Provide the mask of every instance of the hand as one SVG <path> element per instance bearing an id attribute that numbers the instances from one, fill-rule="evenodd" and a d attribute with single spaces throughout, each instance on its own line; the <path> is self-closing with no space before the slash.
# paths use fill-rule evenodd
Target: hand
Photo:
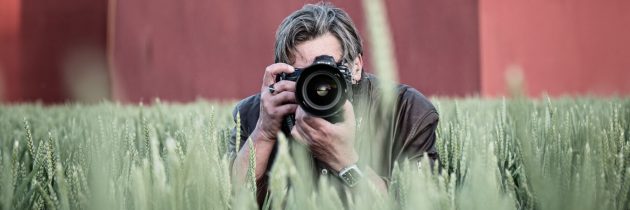
<path id="1" fill-rule="evenodd" d="M 355 164 L 358 160 L 358 155 L 354 148 L 355 128 L 355 120 L 353 108 L 351 103 L 347 101 L 343 107 L 344 122 L 333 124 L 324 119 L 308 115 L 305 111 L 300 108 L 296 109 L 296 123 L 291 132 L 292 136 L 298 141 L 308 146 L 315 158 L 326 163 L 332 169 L 338 171 L 345 167 Z"/>
<path id="2" fill-rule="evenodd" d="M 266 68 L 261 89 L 260 114 L 257 123 L 256 128 L 254 132 L 260 135 L 263 139 L 271 141 L 276 141 L 278 132 L 281 130 L 283 120 L 286 115 L 295 113 L 297 107 L 295 95 L 295 82 L 284 80 L 276 83 L 276 78 L 279 73 L 293 73 L 295 69 L 291 66 L 283 63 L 277 63 L 271 65 Z M 269 86 L 274 84 L 274 93 L 269 92 Z"/>

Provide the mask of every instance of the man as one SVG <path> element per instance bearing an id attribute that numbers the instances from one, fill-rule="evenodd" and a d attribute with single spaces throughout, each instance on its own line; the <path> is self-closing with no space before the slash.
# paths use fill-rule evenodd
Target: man
<path id="1" fill-rule="evenodd" d="M 352 21 L 346 12 L 329 4 L 322 3 L 314 5 L 307 5 L 287 17 L 280 25 L 276 34 L 275 49 L 275 63 L 268 66 L 265 70 L 260 93 L 249 97 L 239 102 L 234 110 L 234 120 L 240 112 L 240 128 L 234 128 L 229 145 L 229 150 L 234 160 L 232 170 L 233 175 L 242 180 L 247 172 L 250 151 L 248 146 L 241 146 L 240 151 L 236 151 L 237 129 L 240 129 L 239 145 L 248 145 L 251 140 L 256 152 L 255 160 L 256 168 L 255 174 L 261 191 L 266 189 L 266 177 L 273 158 L 274 149 L 283 121 L 287 115 L 295 114 L 296 123 L 291 132 L 295 140 L 308 148 L 316 162 L 315 171 L 323 176 L 337 176 L 346 186 L 353 186 L 357 181 L 368 180 L 384 191 L 387 191 L 387 181 L 391 173 L 394 162 L 407 158 L 417 163 L 424 154 L 428 154 L 431 163 L 438 158 L 434 145 L 438 115 L 432 104 L 418 91 L 406 85 L 398 85 L 394 92 L 396 100 L 391 119 L 382 119 L 384 111 L 380 105 L 381 94 L 374 76 L 363 72 L 363 52 L 361 40 Z M 292 73 L 294 69 L 307 67 L 320 55 L 331 55 L 336 62 L 342 63 L 351 70 L 353 95 L 352 102 L 346 102 L 343 108 L 343 122 L 334 123 L 308 114 L 297 105 L 295 94 L 295 82 L 286 80 L 275 82 L 280 73 Z M 358 145 L 379 145 L 370 147 L 373 155 L 365 155 L 357 149 Z M 374 139 L 374 130 L 381 130 L 381 137 Z M 376 122 L 392 122 L 385 125 Z"/>

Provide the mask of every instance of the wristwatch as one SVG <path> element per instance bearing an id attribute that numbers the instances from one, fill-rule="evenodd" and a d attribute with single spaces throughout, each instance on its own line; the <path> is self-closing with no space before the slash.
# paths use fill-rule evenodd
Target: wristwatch
<path id="1" fill-rule="evenodd" d="M 356 186 L 358 182 L 362 179 L 363 175 L 363 174 L 359 169 L 356 164 L 351 165 L 340 170 L 338 176 L 347 186 L 352 187 Z"/>

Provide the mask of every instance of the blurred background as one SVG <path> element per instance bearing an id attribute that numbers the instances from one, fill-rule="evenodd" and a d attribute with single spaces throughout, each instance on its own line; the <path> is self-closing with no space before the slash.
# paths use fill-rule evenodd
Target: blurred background
<path id="1" fill-rule="evenodd" d="M 104 99 L 132 103 L 153 101 L 156 97 L 164 101 L 187 102 L 199 99 L 220 100 L 234 100 L 256 93 L 259 89 L 264 68 L 273 62 L 273 48 L 275 31 L 282 20 L 292 12 L 313 1 L 277 0 L 229 0 L 62 0 L 48 1 L 26 0 L 0 0 L 0 100 L 5 103 L 38 102 L 49 104 L 69 102 L 92 102 Z M 389 24 L 393 36 L 400 80 L 431 96 L 463 97 L 467 96 L 500 97 L 509 93 L 505 77 L 522 80 L 527 96 L 536 97 L 546 94 L 553 96 L 595 95 L 604 97 L 630 95 L 630 0 L 448 0 L 385 0 Z M 366 52 L 378 50 L 367 47 L 365 16 L 360 0 L 331 1 L 349 13 L 363 36 Z M 371 72 L 371 63 L 368 55 L 366 71 Z"/>

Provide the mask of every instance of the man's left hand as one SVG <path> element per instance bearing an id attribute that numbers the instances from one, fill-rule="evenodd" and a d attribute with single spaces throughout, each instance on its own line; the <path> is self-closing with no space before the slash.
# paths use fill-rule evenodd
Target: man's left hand
<path id="1" fill-rule="evenodd" d="M 324 119 L 310 115 L 298 107 L 295 114 L 296 123 L 290 134 L 298 141 L 308 146 L 315 158 L 325 163 L 334 170 L 338 172 L 345 167 L 355 164 L 358 160 L 358 155 L 354 148 L 355 128 L 355 118 L 352 104 L 347 100 L 343 107 L 343 121 L 333 124 Z"/>

